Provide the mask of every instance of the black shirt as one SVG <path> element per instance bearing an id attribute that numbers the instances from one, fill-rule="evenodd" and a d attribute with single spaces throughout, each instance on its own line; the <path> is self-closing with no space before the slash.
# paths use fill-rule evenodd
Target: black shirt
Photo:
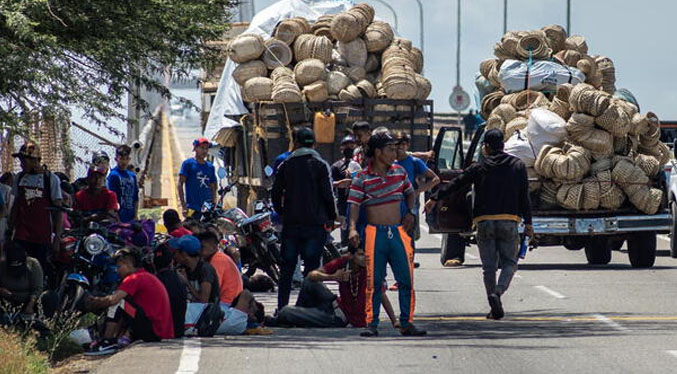
<path id="1" fill-rule="evenodd" d="M 157 278 L 163 283 L 169 296 L 170 305 L 172 313 L 174 328 L 175 338 L 179 338 L 183 336 L 186 310 L 187 306 L 186 302 L 188 297 L 188 293 L 184 282 L 174 270 L 166 269 L 160 271 L 156 274 Z"/>
<path id="2" fill-rule="evenodd" d="M 208 282 L 212 285 L 211 289 L 211 293 L 208 301 L 211 303 L 219 303 L 220 299 L 220 288 L 217 275 L 215 269 L 208 263 L 200 259 L 194 271 L 186 273 L 189 281 L 195 289 L 199 291 L 202 283 Z"/>
<path id="3" fill-rule="evenodd" d="M 336 182 L 350 177 L 347 173 L 348 169 L 348 166 L 352 159 L 342 159 L 332 164 L 331 170 L 332 180 Z M 346 216 L 347 208 L 347 200 L 349 192 L 349 188 L 336 188 L 337 205 L 338 211 L 338 215 L 342 216 Z"/>

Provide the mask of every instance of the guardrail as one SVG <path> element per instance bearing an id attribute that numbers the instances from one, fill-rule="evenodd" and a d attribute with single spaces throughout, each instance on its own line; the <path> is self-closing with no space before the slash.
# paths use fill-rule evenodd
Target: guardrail
<path id="1" fill-rule="evenodd" d="M 151 151 L 161 122 L 162 110 L 162 106 L 158 106 L 149 120 L 145 124 L 141 130 L 138 139 L 131 143 L 132 152 L 131 157 L 131 164 L 133 165 L 139 181 L 143 181 L 146 175 L 147 167 L 151 155 Z"/>

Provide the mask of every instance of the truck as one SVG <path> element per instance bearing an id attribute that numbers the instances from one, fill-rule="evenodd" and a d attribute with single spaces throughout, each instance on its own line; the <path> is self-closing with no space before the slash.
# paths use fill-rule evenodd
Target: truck
<path id="1" fill-rule="evenodd" d="M 656 214 L 644 214 L 627 203 L 618 210 L 600 210 L 580 211 L 560 209 L 548 210 L 539 208 L 537 192 L 531 194 L 534 235 L 533 241 L 540 247 L 549 246 L 563 246 L 571 251 L 584 249 L 588 264 L 603 265 L 610 262 L 613 251 L 619 251 L 626 242 L 629 261 L 633 268 L 647 268 L 653 266 L 656 258 L 657 234 L 673 234 L 677 226 L 674 216 L 677 212 L 676 193 L 669 190 L 665 173 L 660 173 L 652 182 L 654 187 L 664 191 L 663 200 Z M 427 217 L 430 232 L 443 234 L 443 243 L 441 251 L 441 260 L 443 264 L 449 257 L 448 253 L 457 253 L 476 240 L 472 225 L 472 203 L 471 188 L 467 187 L 438 202 L 433 213 Z M 463 170 L 481 157 L 480 146 L 485 130 L 484 126 L 480 126 L 467 149 L 464 149 L 462 128 L 441 127 L 434 142 L 435 157 L 432 167 L 443 183 L 447 183 L 459 175 Z M 671 249 L 673 256 L 677 256 L 677 251 Z M 673 185 L 673 191 L 677 191 L 677 185 Z M 672 239 L 671 248 L 675 245 Z M 677 178 L 672 180 L 677 183 Z"/>
<path id="2" fill-rule="evenodd" d="M 398 131 L 406 131 L 411 137 L 411 151 L 429 151 L 432 146 L 434 106 L 432 100 L 407 100 L 362 98 L 362 100 L 288 103 L 264 102 L 249 103 L 250 114 L 231 119 L 236 120 L 241 125 L 232 128 L 222 129 L 215 139 L 223 148 L 224 164 L 230 168 L 229 175 L 234 176 L 237 189 L 237 207 L 251 213 L 253 200 L 268 198 L 273 179 L 272 168 L 276 156 L 289 150 L 292 143 L 291 136 L 293 128 L 297 126 L 307 126 L 312 128 L 315 115 L 321 113 L 326 116 L 334 116 L 333 143 L 317 143 L 315 147 L 325 161 L 331 164 L 343 157 L 339 148 L 342 137 L 349 133 L 351 125 L 357 121 L 368 121 L 374 128 L 382 126 L 393 132 Z"/>

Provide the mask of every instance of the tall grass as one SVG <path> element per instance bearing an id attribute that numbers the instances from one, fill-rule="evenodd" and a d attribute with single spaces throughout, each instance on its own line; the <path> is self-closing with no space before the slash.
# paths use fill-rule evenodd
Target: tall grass
<path id="1" fill-rule="evenodd" d="M 47 356 L 37 350 L 34 338 L 23 339 L 20 335 L 0 327 L 0 374 L 47 374 L 50 366 Z"/>

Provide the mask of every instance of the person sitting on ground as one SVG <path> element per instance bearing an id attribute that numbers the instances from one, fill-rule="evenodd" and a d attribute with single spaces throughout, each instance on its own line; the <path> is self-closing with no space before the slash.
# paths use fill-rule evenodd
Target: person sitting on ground
<path id="1" fill-rule="evenodd" d="M 197 235 L 203 232 L 204 232 L 205 228 L 203 224 L 198 221 L 194 219 L 187 219 L 182 223 L 183 227 L 190 231 L 192 235 Z"/>
<path id="2" fill-rule="evenodd" d="M 128 168 L 130 161 L 131 146 L 126 145 L 122 145 L 116 148 L 116 158 L 117 166 L 111 171 L 107 178 L 107 187 L 116 194 L 120 208 L 118 212 L 119 221 L 125 223 L 132 221 L 137 219 L 138 213 L 139 192 L 136 174 Z"/>
<path id="3" fill-rule="evenodd" d="M 34 315 L 38 299 L 41 295 L 43 291 L 43 271 L 38 260 L 32 257 L 27 257 L 25 248 L 15 243 L 7 248 L 6 259 L 0 262 L 0 299 L 9 302 L 10 305 L 21 308 L 22 315 L 26 317 Z"/>
<path id="4" fill-rule="evenodd" d="M 204 261 L 209 262 L 215 270 L 220 284 L 220 302 L 230 305 L 235 298 L 243 291 L 243 286 L 242 277 L 234 261 L 227 255 L 219 250 L 218 245 L 218 237 L 212 231 L 208 230 L 197 236 L 201 243 L 201 255 Z"/>
<path id="5" fill-rule="evenodd" d="M 75 193 L 74 202 L 74 209 L 89 215 L 88 220 L 95 221 L 111 220 L 116 222 L 118 218 L 116 212 L 118 209 L 118 203 L 116 194 L 105 187 L 106 170 L 102 167 L 93 165 L 89 168 L 87 176 L 87 188 L 79 191 Z"/>
<path id="6" fill-rule="evenodd" d="M 169 244 L 170 248 L 175 250 L 174 259 L 180 266 L 177 271 L 179 275 L 187 284 L 189 293 L 188 300 L 192 302 L 205 304 L 208 303 L 216 303 L 220 302 L 220 288 L 217 275 L 215 270 L 209 263 L 204 261 L 200 256 L 201 244 L 199 239 L 193 235 L 187 235 L 180 238 L 176 238 L 170 239 Z"/>
<path id="7" fill-rule="evenodd" d="M 367 275 L 364 250 L 349 246 L 350 253 L 328 263 L 321 268 L 311 272 L 305 280 L 295 306 L 287 306 L 280 310 L 276 319 L 269 320 L 268 326 L 278 325 L 300 327 L 344 327 L 348 324 L 354 327 L 362 328 L 366 327 L 366 293 Z M 383 293 L 382 303 L 394 327 L 400 329 L 400 324 L 385 293 Z M 339 286 L 339 297 L 335 295 L 322 283 L 326 281 L 337 281 Z"/>
<path id="8" fill-rule="evenodd" d="M 187 286 L 174 269 L 173 254 L 169 248 L 168 244 L 164 243 L 155 249 L 153 255 L 153 262 L 156 276 L 163 284 L 168 293 L 172 314 L 174 329 L 174 338 L 182 338 L 184 334 L 184 325 L 186 312 Z"/>
<path id="9" fill-rule="evenodd" d="M 156 276 L 147 272 L 141 265 L 141 254 L 137 251 L 130 248 L 124 248 L 117 251 L 113 257 L 118 268 L 118 274 L 124 279 L 114 294 L 104 297 L 86 296 L 84 303 L 87 310 L 97 310 L 108 308 L 108 316 L 103 339 L 93 344 L 90 354 L 94 355 L 112 353 L 118 348 L 136 340 L 152 342 L 174 338 L 174 329 L 169 297 L 164 285 Z"/>
<path id="10" fill-rule="evenodd" d="M 181 222 L 178 211 L 171 209 L 167 209 L 163 214 L 163 223 L 169 235 L 175 238 L 179 238 L 185 235 L 189 235 L 194 234 L 182 225 Z"/>

